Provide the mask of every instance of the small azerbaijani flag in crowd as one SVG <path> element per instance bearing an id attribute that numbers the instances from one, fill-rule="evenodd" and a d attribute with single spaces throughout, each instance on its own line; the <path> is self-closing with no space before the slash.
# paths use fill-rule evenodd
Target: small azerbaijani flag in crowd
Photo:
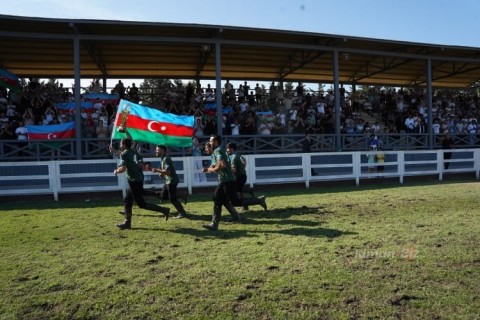
<path id="1" fill-rule="evenodd" d="M 58 113 L 67 114 L 75 114 L 76 112 L 76 104 L 74 101 L 71 101 L 67 102 L 55 103 L 54 106 L 58 112 Z M 93 110 L 93 103 L 89 101 L 82 101 L 80 107 L 84 109 L 86 112 L 91 113 Z"/>
<path id="2" fill-rule="evenodd" d="M 273 123 L 275 119 L 275 116 L 272 111 L 266 111 L 264 112 L 258 112 L 256 113 L 260 120 L 267 120 L 265 121 L 269 122 Z"/>
<path id="3" fill-rule="evenodd" d="M 0 86 L 11 89 L 17 92 L 21 92 L 22 88 L 19 82 L 18 78 L 15 74 L 11 73 L 4 69 L 0 69 Z"/>
<path id="4" fill-rule="evenodd" d="M 194 134 L 194 116 L 178 115 L 168 113 L 124 100 L 120 100 L 113 130 L 112 131 L 112 139 L 121 139 L 127 137 L 126 133 L 119 131 L 119 127 L 125 127 L 132 139 L 137 142 L 142 142 L 173 147 L 192 147 L 192 138 Z"/>
<path id="5" fill-rule="evenodd" d="M 90 93 L 86 94 L 81 95 L 85 101 L 89 101 L 94 102 L 97 100 L 101 100 L 104 106 L 109 103 L 113 105 L 117 105 L 119 102 L 120 98 L 119 94 L 98 93 Z"/>
<path id="6" fill-rule="evenodd" d="M 29 140 L 42 139 L 47 140 L 60 139 L 75 138 L 75 121 L 65 123 L 52 125 L 26 125 L 28 138 Z"/>

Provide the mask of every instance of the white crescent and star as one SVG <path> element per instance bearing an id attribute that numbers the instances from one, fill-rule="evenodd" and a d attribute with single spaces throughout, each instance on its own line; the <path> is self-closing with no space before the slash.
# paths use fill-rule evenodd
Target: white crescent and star
<path id="1" fill-rule="evenodd" d="M 50 133 L 47 135 L 47 139 L 54 139 L 58 137 L 54 134 L 54 133 Z"/>
<path id="2" fill-rule="evenodd" d="M 166 126 L 165 125 L 161 125 L 159 129 L 161 130 L 156 130 L 153 128 L 154 124 L 158 124 L 160 125 L 161 123 L 157 121 L 150 121 L 147 126 L 148 130 L 154 132 L 161 132 L 166 130 Z"/>

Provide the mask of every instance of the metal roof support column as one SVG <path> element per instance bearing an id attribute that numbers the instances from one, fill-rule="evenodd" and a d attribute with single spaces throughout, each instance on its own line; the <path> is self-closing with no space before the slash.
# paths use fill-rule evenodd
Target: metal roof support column
<path id="1" fill-rule="evenodd" d="M 215 62 L 216 82 L 216 86 L 215 97 L 217 110 L 216 115 L 217 113 L 217 134 L 222 135 L 223 110 L 222 103 L 221 80 L 221 49 L 220 42 L 216 40 L 215 45 Z"/>
<path id="2" fill-rule="evenodd" d="M 333 50 L 333 55 L 334 61 L 333 60 L 334 83 L 335 105 L 335 127 L 336 147 L 337 151 L 341 151 L 341 138 L 340 117 L 341 119 L 340 112 L 340 105 L 339 82 L 339 67 L 338 50 Z"/>
<path id="3" fill-rule="evenodd" d="M 433 122 L 432 111 L 432 70 L 431 59 L 427 57 L 426 64 L 426 90 L 428 109 L 428 122 L 427 126 L 428 134 L 428 145 L 429 149 L 433 149 L 434 147 L 434 143 L 432 126 Z"/>
<path id="4" fill-rule="evenodd" d="M 80 80 L 80 41 L 79 37 L 75 34 L 74 39 L 74 86 L 75 108 L 76 112 L 75 117 L 76 139 L 76 156 L 77 160 L 81 160 L 82 156 L 82 134 L 81 125 L 82 127 L 81 118 L 81 106 L 80 85 L 81 87 Z"/>
<path id="5" fill-rule="evenodd" d="M 105 75 L 102 79 L 103 81 L 103 93 L 108 93 L 107 90 L 107 79 Z"/>

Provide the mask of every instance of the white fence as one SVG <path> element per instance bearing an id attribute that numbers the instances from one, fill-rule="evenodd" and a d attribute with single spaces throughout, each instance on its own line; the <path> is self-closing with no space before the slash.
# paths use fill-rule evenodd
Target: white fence
<path id="1" fill-rule="evenodd" d="M 397 177 L 402 184 L 405 176 L 415 176 L 438 175 L 438 179 L 443 180 L 444 173 L 459 173 L 472 172 L 478 180 L 480 173 L 480 149 L 456 149 L 447 151 L 452 153 L 451 160 L 444 160 L 445 150 L 414 151 L 385 151 L 384 172 L 377 172 L 367 161 L 365 152 L 340 152 L 260 155 L 246 155 L 247 163 L 248 185 L 262 185 L 305 182 L 305 188 L 309 187 L 311 182 L 320 181 L 354 180 L 357 186 L 364 179 L 375 177 Z M 118 164 L 118 160 L 70 160 L 66 161 L 18 162 L 0 162 L 0 195 L 6 196 L 51 194 L 57 202 L 61 193 L 72 193 L 114 191 L 125 191 L 126 185 L 124 175 L 114 176 L 113 171 Z M 191 195 L 196 188 L 216 185 L 216 175 L 201 173 L 201 167 L 207 164 L 211 157 L 173 157 L 174 162 L 181 181 L 178 188 L 187 188 Z M 157 175 L 146 171 L 145 188 L 157 187 L 164 182 Z M 149 161 L 153 167 L 159 167 L 158 158 L 145 158 L 144 161 Z M 444 167 L 445 162 L 449 164 L 448 169 Z M 381 164 L 375 163 L 373 167 L 377 167 Z"/>

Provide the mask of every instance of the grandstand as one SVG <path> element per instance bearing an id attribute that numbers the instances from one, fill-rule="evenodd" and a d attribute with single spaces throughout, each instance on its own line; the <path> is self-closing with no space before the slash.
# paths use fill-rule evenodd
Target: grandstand
<path id="1" fill-rule="evenodd" d="M 201 119 L 197 135 L 203 140 L 213 131 L 237 143 L 240 152 L 247 154 L 300 153 L 305 131 L 314 135 L 313 152 L 364 151 L 373 132 L 386 150 L 440 149 L 444 133 L 454 134 L 455 148 L 477 147 L 478 96 L 475 87 L 480 66 L 479 49 L 307 33 L 217 26 L 53 19 L 0 16 L 0 38 L 4 44 L 0 50 L 0 58 L 8 79 L 17 76 L 24 88 L 3 89 L 0 107 L 5 110 L 0 151 L 1 161 L 19 161 L 105 159 L 111 157 L 104 149 L 110 142 L 104 128 L 110 125 L 117 98 L 132 99 L 169 112 L 194 115 Z M 37 126 L 75 122 L 75 137 L 54 141 L 38 139 L 18 142 L 15 132 L 19 128 L 20 119 Z M 154 87 L 124 88 L 105 88 L 108 78 L 177 79 L 158 93 Z M 37 78 L 74 78 L 74 88 L 38 83 Z M 331 90 L 307 91 L 305 84 L 330 84 Z M 89 77 L 95 80 L 88 92 L 80 88 L 80 80 Z M 239 119 L 239 135 L 233 134 L 230 129 L 235 119 Z M 171 154 L 177 156 L 189 155 L 187 149 L 172 149 Z M 215 88 L 200 86 L 203 80 L 215 81 Z M 273 82 L 269 88 L 256 86 L 258 81 Z M 141 145 L 146 156 L 151 153 L 152 145 Z M 179 84 L 178 79 L 190 79 L 188 84 Z M 242 81 L 243 85 L 235 88 L 230 83 Z M 253 129 L 245 129 L 248 122 L 253 123 Z"/>

